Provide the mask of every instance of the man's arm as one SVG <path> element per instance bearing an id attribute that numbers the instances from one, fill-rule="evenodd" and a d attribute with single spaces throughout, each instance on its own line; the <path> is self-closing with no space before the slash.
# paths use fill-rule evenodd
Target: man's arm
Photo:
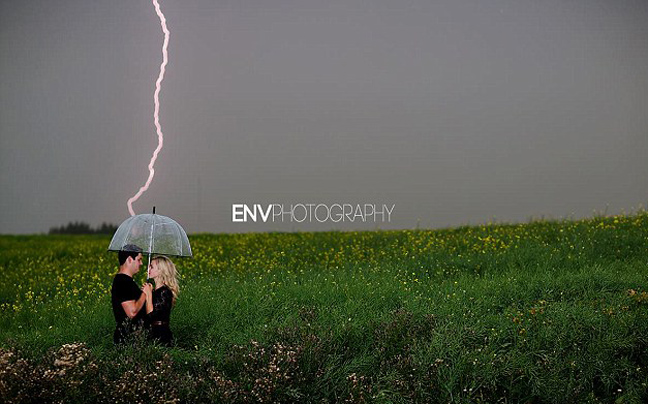
<path id="1" fill-rule="evenodd" d="M 131 300 L 125 301 L 121 303 L 122 307 L 129 318 L 134 318 L 146 302 L 146 294 L 142 293 L 138 299 L 139 300 Z"/>

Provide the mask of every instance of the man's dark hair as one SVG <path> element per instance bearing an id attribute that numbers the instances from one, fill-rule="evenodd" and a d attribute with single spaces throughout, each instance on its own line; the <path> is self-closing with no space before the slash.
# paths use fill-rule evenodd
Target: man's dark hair
<path id="1" fill-rule="evenodd" d="M 140 252 L 141 254 L 143 250 L 139 246 L 132 244 L 128 244 L 124 246 L 118 253 L 118 258 L 120 266 L 124 264 L 128 257 L 135 259 Z"/>

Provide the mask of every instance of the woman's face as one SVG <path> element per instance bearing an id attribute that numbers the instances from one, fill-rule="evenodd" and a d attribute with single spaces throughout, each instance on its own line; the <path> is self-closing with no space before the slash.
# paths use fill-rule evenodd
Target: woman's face
<path id="1" fill-rule="evenodd" d="M 151 278 L 155 278 L 157 277 L 159 273 L 157 260 L 153 260 L 150 265 L 149 270 L 149 277 Z"/>

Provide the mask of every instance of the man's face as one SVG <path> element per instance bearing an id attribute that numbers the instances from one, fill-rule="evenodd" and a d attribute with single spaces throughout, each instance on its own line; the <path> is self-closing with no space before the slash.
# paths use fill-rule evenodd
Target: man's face
<path id="1" fill-rule="evenodd" d="M 142 255 L 140 252 L 136 257 L 136 258 L 132 260 L 132 267 L 134 270 L 133 274 L 138 272 L 140 267 L 142 264 Z"/>

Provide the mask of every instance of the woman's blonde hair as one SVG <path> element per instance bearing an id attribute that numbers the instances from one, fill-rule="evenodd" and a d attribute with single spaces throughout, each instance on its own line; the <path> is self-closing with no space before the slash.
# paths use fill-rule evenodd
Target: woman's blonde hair
<path id="1" fill-rule="evenodd" d="M 163 284 L 167 286 L 172 291 L 173 297 L 173 304 L 175 304 L 176 299 L 179 293 L 178 279 L 178 273 L 174 264 L 168 257 L 160 255 L 162 256 L 155 256 L 152 260 L 157 262 L 158 276 L 158 280 Z"/>

